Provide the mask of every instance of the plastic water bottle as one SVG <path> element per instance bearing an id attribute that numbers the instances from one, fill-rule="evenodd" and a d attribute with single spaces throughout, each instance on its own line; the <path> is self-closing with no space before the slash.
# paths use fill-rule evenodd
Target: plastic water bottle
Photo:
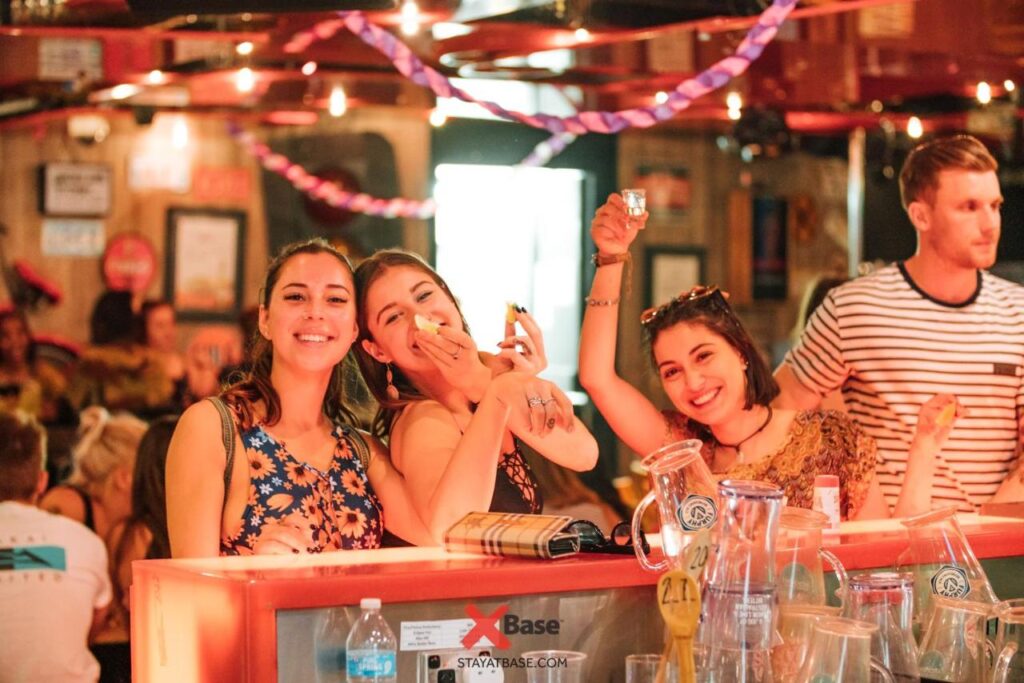
<path id="1" fill-rule="evenodd" d="M 380 613 L 381 602 L 380 598 L 363 598 L 360 603 L 362 613 L 349 632 L 346 643 L 347 683 L 397 683 L 397 649 L 395 636 Z"/>

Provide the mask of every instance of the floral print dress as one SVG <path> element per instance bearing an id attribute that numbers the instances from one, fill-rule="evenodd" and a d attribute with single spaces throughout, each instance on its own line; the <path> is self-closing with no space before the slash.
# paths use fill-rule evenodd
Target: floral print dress
<path id="1" fill-rule="evenodd" d="M 323 472 L 295 458 L 282 443 L 277 442 L 260 424 L 240 433 L 250 472 L 249 496 L 240 528 L 232 535 L 221 538 L 221 555 L 251 555 L 262 529 L 271 524 L 286 522 L 308 531 L 307 552 L 314 553 L 343 549 L 371 549 L 380 547 L 383 525 L 383 510 L 358 457 L 347 428 L 335 426 L 333 433 L 337 443 L 329 470 Z"/>

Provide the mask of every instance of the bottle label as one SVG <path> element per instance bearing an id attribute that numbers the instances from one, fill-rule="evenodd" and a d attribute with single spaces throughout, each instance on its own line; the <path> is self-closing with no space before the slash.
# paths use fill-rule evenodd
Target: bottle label
<path id="1" fill-rule="evenodd" d="M 394 677 L 397 671 L 396 656 L 395 651 L 349 650 L 346 657 L 347 663 L 347 675 L 353 677 L 386 676 Z"/>
<path id="2" fill-rule="evenodd" d="M 715 501 L 709 497 L 690 493 L 679 505 L 676 512 L 677 519 L 682 528 L 687 531 L 694 531 L 705 528 L 710 528 L 717 520 L 718 515 Z"/>
<path id="3" fill-rule="evenodd" d="M 931 578 L 932 593 L 944 597 L 958 599 L 964 598 L 970 593 L 971 587 L 965 570 L 959 567 L 950 565 L 943 565 Z"/>

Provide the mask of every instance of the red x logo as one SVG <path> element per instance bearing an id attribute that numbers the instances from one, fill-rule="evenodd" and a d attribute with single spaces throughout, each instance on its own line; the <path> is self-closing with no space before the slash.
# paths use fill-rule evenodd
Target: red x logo
<path id="1" fill-rule="evenodd" d="M 500 649 L 507 649 L 510 644 L 508 639 L 498 626 L 501 619 L 508 610 L 508 604 L 501 605 L 490 615 L 483 615 L 476 605 L 470 604 L 466 607 L 466 614 L 474 620 L 475 624 L 462 640 L 464 648 L 469 649 L 474 648 L 485 636 L 496 647 Z"/>

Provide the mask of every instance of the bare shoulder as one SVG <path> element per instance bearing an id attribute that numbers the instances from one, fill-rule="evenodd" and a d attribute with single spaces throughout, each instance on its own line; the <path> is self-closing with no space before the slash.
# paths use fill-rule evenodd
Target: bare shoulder
<path id="1" fill-rule="evenodd" d="M 47 491 L 40 500 L 39 507 L 48 512 L 70 518 L 80 522 L 84 522 L 86 515 L 85 501 L 78 491 L 68 486 L 58 485 Z"/>
<path id="2" fill-rule="evenodd" d="M 219 450 L 223 458 L 224 452 L 221 436 L 221 419 L 216 407 L 209 401 L 204 400 L 197 402 L 185 410 L 180 419 L 173 435 L 168 455 L 169 460 L 177 459 L 209 462 L 209 452 L 213 449 Z"/>

